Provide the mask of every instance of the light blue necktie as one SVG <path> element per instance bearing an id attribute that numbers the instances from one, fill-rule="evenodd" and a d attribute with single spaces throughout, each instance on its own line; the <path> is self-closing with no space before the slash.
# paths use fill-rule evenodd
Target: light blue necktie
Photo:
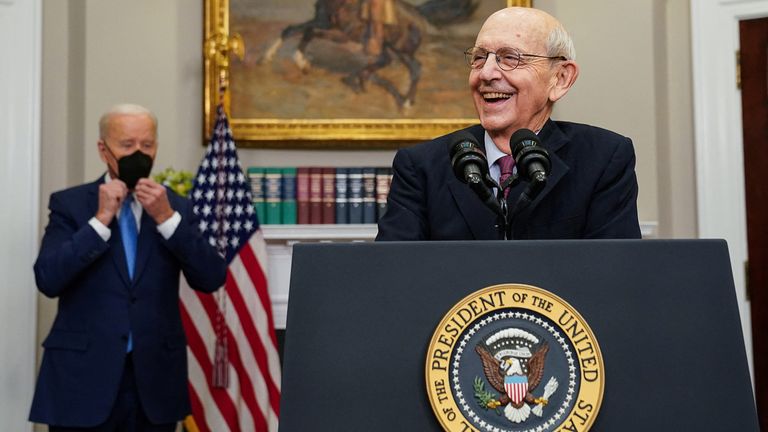
<path id="1" fill-rule="evenodd" d="M 137 225 L 131 206 L 133 199 L 132 195 L 129 194 L 124 201 L 121 209 L 120 216 L 118 221 L 123 245 L 126 258 L 126 262 L 129 276 L 132 281 L 134 275 L 136 255 L 137 241 L 138 234 Z M 132 334 L 129 330 L 126 352 L 132 352 Z"/>

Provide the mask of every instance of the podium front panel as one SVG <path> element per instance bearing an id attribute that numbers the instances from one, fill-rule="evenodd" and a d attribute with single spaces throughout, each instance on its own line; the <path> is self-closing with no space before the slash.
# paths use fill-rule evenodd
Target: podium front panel
<path id="1" fill-rule="evenodd" d="M 442 431 L 432 412 L 425 387 L 425 365 L 428 343 L 442 317 L 466 295 L 488 286 L 509 283 L 528 284 L 550 291 L 572 305 L 587 320 L 601 347 L 605 368 L 605 394 L 593 431 L 758 431 L 757 421 L 726 243 L 718 240 L 585 240 L 573 241 L 407 242 L 331 244 L 298 244 L 294 246 L 286 336 L 280 420 L 280 431 Z"/>

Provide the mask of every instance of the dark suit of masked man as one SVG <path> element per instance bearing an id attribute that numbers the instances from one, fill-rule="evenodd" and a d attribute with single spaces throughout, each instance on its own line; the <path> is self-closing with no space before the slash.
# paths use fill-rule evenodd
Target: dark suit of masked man
<path id="1" fill-rule="evenodd" d="M 58 299 L 58 311 L 50 332 L 43 342 L 44 353 L 30 415 L 30 421 L 48 424 L 51 431 L 174 431 L 177 422 L 191 412 L 187 384 L 186 342 L 179 311 L 179 277 L 182 272 L 193 289 L 211 293 L 224 284 L 226 270 L 224 259 L 200 236 L 188 200 L 177 196 L 147 177 L 157 151 L 155 115 L 140 106 L 124 104 L 114 107 L 101 118 L 98 150 L 108 172 L 96 181 L 51 194 L 49 221 L 34 268 L 38 289 L 46 296 Z"/>

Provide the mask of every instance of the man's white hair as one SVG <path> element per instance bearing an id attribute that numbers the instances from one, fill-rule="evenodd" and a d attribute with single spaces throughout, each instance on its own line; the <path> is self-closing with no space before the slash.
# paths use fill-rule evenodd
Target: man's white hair
<path id="1" fill-rule="evenodd" d="M 137 104 L 124 103 L 113 106 L 102 115 L 99 121 L 99 138 L 104 139 L 109 129 L 109 124 L 112 117 L 118 115 L 147 115 L 152 120 L 156 133 L 158 124 L 157 117 L 149 109 Z"/>
<path id="2" fill-rule="evenodd" d="M 553 57 L 563 56 L 570 60 L 575 60 L 576 53 L 573 42 L 569 34 L 561 24 L 558 24 L 550 31 L 547 42 L 547 55 Z"/>

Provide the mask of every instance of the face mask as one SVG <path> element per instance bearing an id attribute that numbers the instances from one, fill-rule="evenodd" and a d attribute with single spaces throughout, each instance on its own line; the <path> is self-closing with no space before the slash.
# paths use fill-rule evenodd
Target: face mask
<path id="1" fill-rule="evenodd" d="M 149 176 L 153 162 L 152 158 L 139 150 L 136 150 L 132 155 L 125 156 L 118 160 L 118 177 L 127 185 L 128 189 L 133 190 L 140 178 L 145 178 Z"/>
<path id="2" fill-rule="evenodd" d="M 153 162 L 152 158 L 139 150 L 137 150 L 133 153 L 117 160 L 118 178 L 123 181 L 130 190 L 133 190 L 140 178 L 145 178 L 149 176 Z M 116 158 L 110 148 L 105 143 L 104 145 L 113 158 Z"/>

